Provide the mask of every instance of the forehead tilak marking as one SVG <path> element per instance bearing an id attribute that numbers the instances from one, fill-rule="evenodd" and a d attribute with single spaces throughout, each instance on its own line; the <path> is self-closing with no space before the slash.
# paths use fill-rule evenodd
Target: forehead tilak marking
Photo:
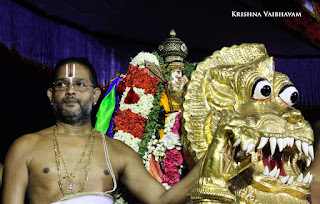
<path id="1" fill-rule="evenodd" d="M 71 63 L 67 63 L 69 64 L 66 64 L 66 78 L 69 78 L 71 83 L 72 83 L 72 81 L 75 76 L 75 64 L 72 64 L 72 70 L 71 67 Z"/>

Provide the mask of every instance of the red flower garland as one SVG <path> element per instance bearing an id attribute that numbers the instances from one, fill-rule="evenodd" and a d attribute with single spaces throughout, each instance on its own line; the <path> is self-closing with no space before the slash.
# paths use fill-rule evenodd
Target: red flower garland
<path id="1" fill-rule="evenodd" d="M 115 131 L 121 130 L 124 132 L 130 133 L 131 134 L 135 137 L 142 139 L 143 133 L 145 131 L 145 127 L 147 120 L 147 119 L 143 117 L 138 114 L 133 113 L 131 110 L 126 110 L 122 111 L 119 109 L 118 108 L 117 114 L 114 119 L 115 127 Z"/>
<path id="2" fill-rule="evenodd" d="M 155 77 L 151 77 L 147 74 L 146 73 L 148 72 L 147 68 L 138 68 L 138 67 L 131 64 L 130 63 L 127 76 L 123 79 L 125 87 L 134 87 L 138 88 L 145 89 L 145 94 L 151 94 L 156 95 L 158 91 L 157 86 L 159 82 L 159 80 Z"/>

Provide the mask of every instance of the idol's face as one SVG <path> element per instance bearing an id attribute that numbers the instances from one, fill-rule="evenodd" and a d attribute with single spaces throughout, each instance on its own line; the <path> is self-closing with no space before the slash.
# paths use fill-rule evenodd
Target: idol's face
<path id="1" fill-rule="evenodd" d="M 90 78 L 90 74 L 88 69 L 82 65 L 77 63 L 69 63 L 60 67 L 58 72 L 52 89 L 48 89 L 48 96 L 52 104 L 55 115 L 57 120 L 69 124 L 78 126 L 83 125 L 89 121 L 90 121 L 91 117 L 92 108 L 94 104 L 98 99 L 100 95 L 100 89 L 93 87 Z"/>
<path id="2" fill-rule="evenodd" d="M 172 79 L 173 77 L 173 81 L 179 81 L 182 76 L 182 72 L 179 70 L 174 70 L 171 74 Z"/>

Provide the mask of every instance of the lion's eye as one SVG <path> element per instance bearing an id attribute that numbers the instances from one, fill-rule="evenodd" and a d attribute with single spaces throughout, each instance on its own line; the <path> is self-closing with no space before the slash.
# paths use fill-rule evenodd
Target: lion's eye
<path id="1" fill-rule="evenodd" d="M 299 97 L 299 93 L 297 89 L 295 88 L 293 84 L 288 84 L 284 86 L 280 89 L 278 96 L 287 104 L 287 105 L 292 106 L 296 103 Z"/>
<path id="2" fill-rule="evenodd" d="M 261 78 L 257 80 L 253 86 L 252 91 L 252 99 L 259 100 L 264 100 L 268 98 L 271 94 L 272 89 L 271 86 L 270 82 L 267 79 Z"/>

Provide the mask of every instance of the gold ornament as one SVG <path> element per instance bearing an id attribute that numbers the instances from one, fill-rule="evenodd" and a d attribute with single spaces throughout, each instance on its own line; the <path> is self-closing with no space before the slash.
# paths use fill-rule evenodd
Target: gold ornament
<path id="1" fill-rule="evenodd" d="M 263 44 L 241 44 L 219 50 L 215 52 L 198 65 L 192 75 L 186 91 L 185 100 L 183 104 L 183 114 L 184 128 L 182 137 L 184 147 L 189 154 L 189 158 L 194 162 L 204 156 L 199 179 L 189 194 L 193 203 L 308 203 L 306 198 L 310 193 L 310 183 L 313 177 L 309 174 L 303 175 L 299 165 L 301 160 L 308 166 L 314 158 L 313 145 L 314 139 L 313 132 L 309 123 L 305 121 L 300 111 L 292 107 L 298 97 L 298 93 L 292 83 L 286 75 L 275 71 L 273 58 L 268 56 Z"/>
<path id="2" fill-rule="evenodd" d="M 95 131 L 94 128 L 92 131 L 89 137 L 86 145 L 83 151 L 71 173 L 70 174 L 66 165 L 59 147 L 57 133 L 58 135 L 58 131 L 57 126 L 54 126 L 53 130 L 53 140 L 55 155 L 55 159 L 58 171 L 58 184 L 63 196 L 72 194 L 76 193 L 74 191 L 75 186 L 73 180 L 76 176 L 77 170 L 84 158 L 85 158 L 87 150 L 90 148 L 90 151 L 88 155 L 88 160 L 84 167 L 85 173 L 85 179 L 84 183 L 82 187 L 78 192 L 83 192 L 83 191 L 87 184 L 89 176 L 90 166 L 92 158 L 92 156 L 94 148 L 95 137 L 93 135 Z M 62 177 L 61 166 L 61 160 L 63 164 L 66 171 L 67 176 L 66 177 Z M 62 180 L 67 177 L 68 183 L 66 187 L 66 191 L 65 192 L 63 188 L 63 184 Z"/>
<path id="3" fill-rule="evenodd" d="M 158 49 L 160 56 L 164 58 L 166 64 L 169 64 L 173 62 L 183 62 L 184 58 L 188 55 L 188 49 L 185 43 L 180 39 L 176 37 L 176 32 L 172 29 L 170 32 L 170 37 L 165 40 L 161 45 L 159 45 Z"/>

